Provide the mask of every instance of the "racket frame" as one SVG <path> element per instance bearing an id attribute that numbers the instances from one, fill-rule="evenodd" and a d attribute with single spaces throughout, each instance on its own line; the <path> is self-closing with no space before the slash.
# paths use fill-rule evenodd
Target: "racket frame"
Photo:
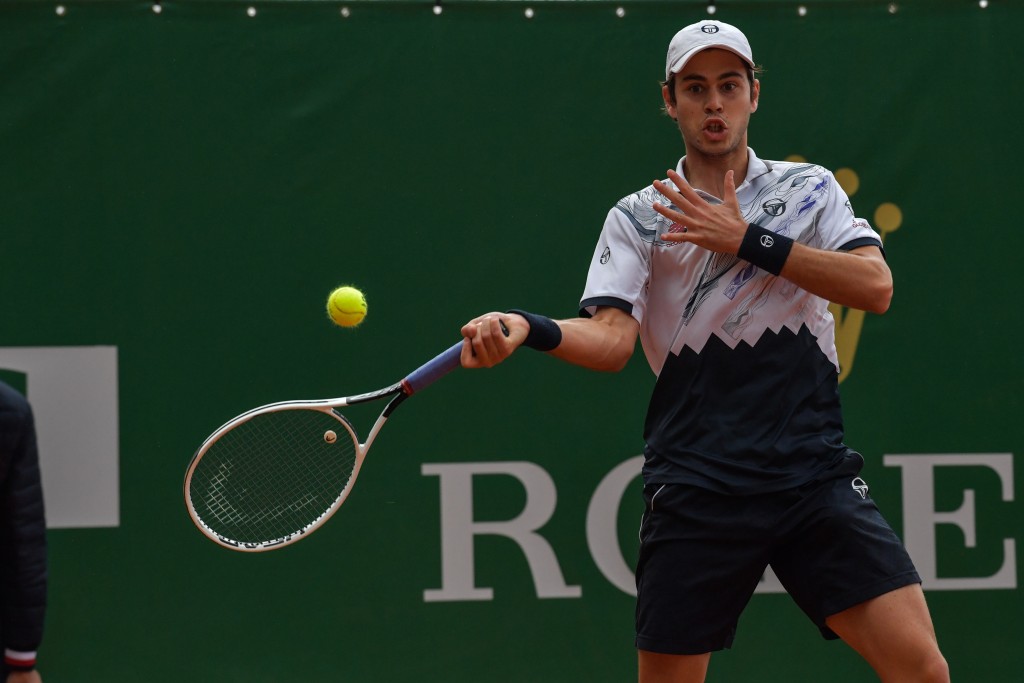
<path id="1" fill-rule="evenodd" d="M 217 429 L 202 443 L 193 456 L 185 475 L 183 489 L 186 507 L 193 522 L 202 533 L 221 546 L 241 552 L 260 552 L 284 547 L 304 538 L 324 524 L 337 510 L 347 498 L 353 487 L 369 448 L 392 413 L 405 399 L 429 386 L 461 365 L 460 358 L 463 342 L 459 341 L 397 382 L 380 390 L 341 398 L 312 400 L 294 400 L 267 404 L 240 414 Z M 352 474 L 334 502 L 314 520 L 301 528 L 282 537 L 258 542 L 243 542 L 223 536 L 209 526 L 200 516 L 192 503 L 191 484 L 194 472 L 207 451 L 228 432 L 260 415 L 283 410 L 314 410 L 329 415 L 342 425 L 354 444 L 354 462 Z M 336 409 L 386 398 L 391 398 L 371 428 L 365 441 L 361 443 L 353 425 Z M 508 336 L 509 332 L 504 322 L 499 320 L 502 333 Z"/>
<path id="2" fill-rule="evenodd" d="M 328 521 L 347 498 L 359 473 L 366 454 L 385 423 L 397 406 L 412 394 L 412 390 L 407 381 L 403 380 L 384 389 L 348 397 L 314 400 L 295 400 L 272 403 L 252 409 L 232 419 L 213 432 L 199 447 L 193 457 L 186 472 L 184 483 L 184 496 L 187 510 L 193 522 L 202 533 L 221 546 L 241 552 L 261 552 L 284 547 L 304 538 Z M 321 412 L 332 417 L 343 427 L 354 446 L 354 462 L 352 474 L 334 502 L 315 519 L 301 528 L 282 537 L 256 542 L 246 542 L 224 536 L 207 524 L 198 513 L 192 501 L 191 484 L 193 474 L 207 451 L 225 435 L 237 427 L 248 422 L 257 416 L 286 410 L 311 410 Z M 337 409 L 381 399 L 392 397 L 371 428 L 365 441 L 361 442 L 351 422 Z"/>

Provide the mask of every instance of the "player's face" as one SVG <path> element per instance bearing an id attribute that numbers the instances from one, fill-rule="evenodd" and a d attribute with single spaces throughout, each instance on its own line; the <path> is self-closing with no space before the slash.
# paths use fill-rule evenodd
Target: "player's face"
<path id="1" fill-rule="evenodd" d="M 674 78 L 675 102 L 666 86 L 663 91 L 667 111 L 677 122 L 685 143 L 687 154 L 720 157 L 741 153 L 746 155 L 747 133 L 750 116 L 757 109 L 759 82 L 755 80 L 752 88 L 747 76 L 747 66 L 742 59 L 730 51 L 721 49 L 708 49 L 696 54 Z"/>

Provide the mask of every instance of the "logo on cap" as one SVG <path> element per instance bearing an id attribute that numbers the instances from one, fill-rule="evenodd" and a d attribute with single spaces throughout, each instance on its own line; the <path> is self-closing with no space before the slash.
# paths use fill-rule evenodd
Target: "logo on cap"
<path id="1" fill-rule="evenodd" d="M 719 27 L 715 25 L 711 24 L 712 25 L 705 25 L 701 27 L 701 31 L 708 34 L 713 34 L 719 32 Z"/>

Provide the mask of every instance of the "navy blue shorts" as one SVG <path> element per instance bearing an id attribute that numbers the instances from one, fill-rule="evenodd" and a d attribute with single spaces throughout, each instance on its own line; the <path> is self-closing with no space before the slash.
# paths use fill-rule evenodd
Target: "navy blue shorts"
<path id="1" fill-rule="evenodd" d="M 731 647 L 740 615 L 769 564 L 797 604 L 819 628 L 825 638 L 837 638 L 825 624 L 825 618 L 870 599 L 921 580 L 905 548 L 872 501 L 863 480 L 852 470 L 827 480 L 812 482 L 795 490 L 752 496 L 727 495 L 684 484 L 647 484 L 644 489 L 646 508 L 641 527 L 641 544 L 637 570 L 636 644 L 639 649 L 666 654 L 699 654 Z"/>

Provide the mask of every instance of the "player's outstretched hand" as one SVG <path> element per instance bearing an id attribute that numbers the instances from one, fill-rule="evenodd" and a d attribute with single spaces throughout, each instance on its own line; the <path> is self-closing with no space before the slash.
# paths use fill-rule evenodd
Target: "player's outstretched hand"
<path id="1" fill-rule="evenodd" d="M 674 205 L 673 209 L 656 202 L 652 205 L 655 211 L 672 221 L 673 225 L 669 232 L 661 235 L 661 239 L 672 242 L 689 242 L 715 252 L 737 254 L 748 225 L 740 213 L 732 169 L 726 172 L 724 183 L 725 190 L 722 204 L 712 204 L 704 200 L 676 171 L 668 170 L 668 176 L 678 190 L 661 181 L 655 181 L 652 186 Z"/>
<path id="2" fill-rule="evenodd" d="M 468 368 L 487 368 L 492 367 L 505 360 L 525 339 L 529 331 L 529 324 L 521 315 L 492 312 L 475 318 L 462 327 L 461 332 L 465 340 L 461 355 L 461 366 Z"/>
<path id="3" fill-rule="evenodd" d="M 9 673 L 6 679 L 6 683 L 43 683 L 40 674 L 35 670 L 30 671 L 16 671 Z"/>

